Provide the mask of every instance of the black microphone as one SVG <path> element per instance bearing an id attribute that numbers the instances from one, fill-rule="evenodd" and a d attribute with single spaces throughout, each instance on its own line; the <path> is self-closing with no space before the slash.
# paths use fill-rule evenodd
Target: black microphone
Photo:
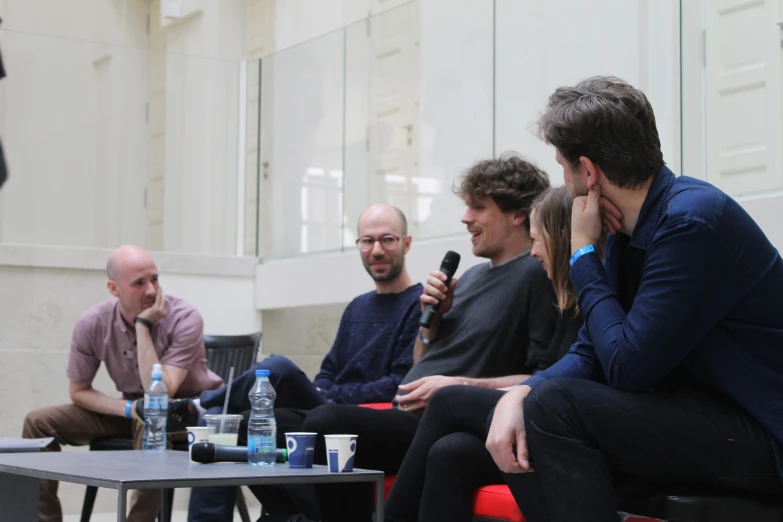
<path id="1" fill-rule="evenodd" d="M 448 289 L 453 276 L 457 271 L 460 260 L 460 255 L 457 253 L 449 250 L 445 255 L 439 270 L 447 276 L 445 284 Z M 419 325 L 425 328 L 429 328 L 436 314 L 438 305 L 429 304 L 425 308 L 424 312 L 422 314 Z"/>
<path id="2" fill-rule="evenodd" d="M 221 445 L 208 442 L 196 442 L 191 447 L 191 460 L 195 462 L 204 463 L 227 462 L 248 462 L 248 450 L 246 446 L 233 446 Z M 287 461 L 287 449 L 276 448 L 276 462 L 283 463 Z"/>

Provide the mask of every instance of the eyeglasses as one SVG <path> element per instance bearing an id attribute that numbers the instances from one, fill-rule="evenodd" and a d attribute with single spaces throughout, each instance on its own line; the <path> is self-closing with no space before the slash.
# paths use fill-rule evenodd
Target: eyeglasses
<path id="1" fill-rule="evenodd" d="M 389 250 L 394 248 L 400 240 L 407 236 L 397 236 L 388 234 L 376 239 L 368 236 L 357 239 L 356 242 L 357 247 L 363 252 L 368 252 L 372 250 L 376 242 L 380 242 L 381 246 L 384 250 Z"/>

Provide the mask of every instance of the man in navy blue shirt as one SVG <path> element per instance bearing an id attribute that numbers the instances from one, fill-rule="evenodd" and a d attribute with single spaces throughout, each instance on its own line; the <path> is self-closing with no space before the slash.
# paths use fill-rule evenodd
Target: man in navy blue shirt
<path id="1" fill-rule="evenodd" d="M 324 359 L 320 371 L 312 382 L 293 362 L 283 356 L 275 355 L 257 363 L 233 382 L 229 399 L 229 412 L 247 415 L 250 408 L 248 394 L 255 381 L 255 369 L 270 369 L 270 381 L 276 390 L 275 413 L 278 425 L 277 433 L 278 447 L 285 447 L 285 432 L 300 431 L 307 412 L 321 404 L 358 404 L 391 401 L 403 379 L 413 365 L 413 349 L 421 314 L 419 299 L 424 287 L 420 284 L 414 284 L 406 269 L 405 256 L 410 249 L 412 238 L 407 233 L 407 222 L 403 213 L 392 205 L 378 204 L 367 208 L 359 218 L 357 244 L 363 265 L 375 284 L 375 290 L 356 297 L 344 311 L 334 344 Z M 197 488 L 192 491 L 188 518 L 189 522 L 231 522 L 237 488 Z M 255 488 L 254 492 L 261 498 L 266 512 L 281 513 L 303 511 L 313 519 L 316 515 L 308 510 L 307 487 L 293 488 Z M 211 413 L 219 413 L 225 400 L 226 387 L 201 394 L 199 405 Z M 245 444 L 246 426 L 244 421 L 240 427 L 240 445 Z"/>
<path id="2" fill-rule="evenodd" d="M 539 122 L 540 137 L 555 147 L 557 160 L 563 167 L 566 185 L 577 198 L 573 206 L 571 276 L 585 324 L 576 343 L 562 360 L 509 392 L 497 405 L 486 444 L 528 521 L 617 521 L 613 478 L 628 476 L 648 482 L 705 486 L 757 493 L 780 494 L 783 457 L 783 260 L 754 221 L 732 198 L 706 182 L 683 176 L 678 178 L 664 165 L 652 107 L 643 93 L 617 78 L 597 77 L 554 91 Z M 603 227 L 609 233 L 604 265 L 593 250 Z"/>

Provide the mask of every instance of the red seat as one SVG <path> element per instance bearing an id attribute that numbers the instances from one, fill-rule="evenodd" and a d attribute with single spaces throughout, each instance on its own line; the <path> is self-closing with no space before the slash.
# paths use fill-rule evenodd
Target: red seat
<path id="1" fill-rule="evenodd" d="M 478 518 L 512 522 L 526 522 L 509 489 L 506 485 L 489 485 L 478 489 L 474 496 L 474 516 Z M 387 475 L 384 480 L 384 499 L 387 499 L 396 476 L 392 475 Z M 372 403 L 359 405 L 363 407 L 379 410 L 392 409 L 392 403 Z M 626 522 L 651 522 L 652 519 L 637 517 L 628 518 Z"/>
<path id="2" fill-rule="evenodd" d="M 491 485 L 479 489 L 474 498 L 474 515 L 478 517 L 491 518 L 513 522 L 524 522 L 524 518 L 521 513 L 507 486 L 503 485 Z M 395 475 L 389 475 L 385 477 L 384 486 L 384 499 L 388 498 L 389 493 L 394 482 Z M 392 403 L 373 403 L 359 405 L 363 407 L 380 410 L 389 409 L 393 407 Z"/>
<path id="3" fill-rule="evenodd" d="M 358 406 L 362 407 L 379 410 L 383 410 L 390 409 L 393 407 L 393 403 L 368 403 L 366 404 L 361 404 Z"/>
<path id="4" fill-rule="evenodd" d="M 475 517 L 500 520 L 512 522 L 524 522 L 525 520 L 514 499 L 506 485 L 490 485 L 479 488 L 474 495 L 474 505 L 473 512 Z"/>

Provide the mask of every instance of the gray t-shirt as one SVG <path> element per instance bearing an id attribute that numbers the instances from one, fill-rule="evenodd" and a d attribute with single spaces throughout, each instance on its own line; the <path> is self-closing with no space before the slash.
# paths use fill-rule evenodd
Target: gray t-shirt
<path id="1" fill-rule="evenodd" d="M 552 287 L 539 261 L 531 257 L 527 251 L 512 259 L 493 267 L 488 263 L 472 267 L 459 278 L 455 291 L 453 306 L 442 318 L 437 340 L 431 344 L 428 351 L 408 373 L 402 383 L 407 383 L 426 376 L 438 375 L 486 378 L 518 374 L 532 374 L 550 343 L 557 317 L 556 300 Z"/>

